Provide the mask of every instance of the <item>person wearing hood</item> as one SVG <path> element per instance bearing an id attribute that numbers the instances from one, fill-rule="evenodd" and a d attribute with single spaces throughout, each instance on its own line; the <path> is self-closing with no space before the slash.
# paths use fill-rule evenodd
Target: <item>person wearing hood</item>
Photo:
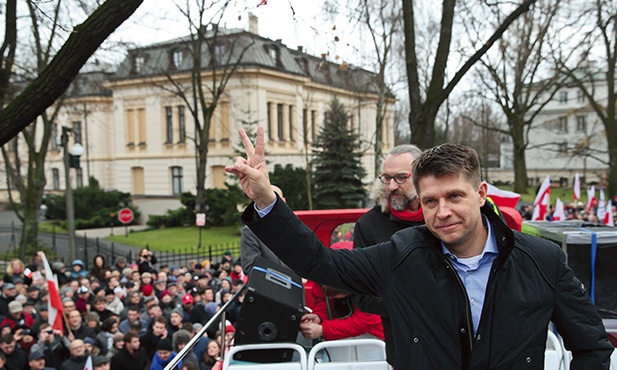
<path id="1" fill-rule="evenodd" d="M 87 272 L 85 264 L 81 259 L 77 259 L 72 262 L 71 266 L 70 277 L 72 279 L 77 279 L 82 277 L 86 277 L 86 279 L 89 275 L 88 270 Z"/>
<path id="2" fill-rule="evenodd" d="M 163 370 L 173 359 L 177 354 L 177 353 L 173 351 L 172 344 L 172 340 L 169 338 L 165 338 L 158 343 L 156 352 L 153 357 L 151 363 L 150 370 Z M 176 368 L 180 369 L 182 365 L 182 361 L 179 361 Z"/>

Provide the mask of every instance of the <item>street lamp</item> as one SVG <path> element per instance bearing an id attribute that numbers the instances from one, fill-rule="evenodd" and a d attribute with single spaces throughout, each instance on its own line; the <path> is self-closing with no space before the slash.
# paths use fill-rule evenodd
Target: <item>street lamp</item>
<path id="1" fill-rule="evenodd" d="M 73 194 L 70 177 L 70 168 L 80 168 L 79 161 L 79 157 L 84 153 L 84 149 L 82 145 L 76 142 L 70 150 L 68 148 L 68 133 L 72 131 L 69 127 L 62 126 L 61 144 L 63 148 L 63 153 L 65 177 L 65 196 L 67 220 L 67 228 L 69 244 L 69 253 L 71 261 L 76 259 L 75 227 L 74 210 L 74 203 Z"/>

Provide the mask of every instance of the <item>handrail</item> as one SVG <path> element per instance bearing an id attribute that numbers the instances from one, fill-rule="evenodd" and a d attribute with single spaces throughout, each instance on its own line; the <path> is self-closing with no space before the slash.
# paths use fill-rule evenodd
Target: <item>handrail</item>
<path id="1" fill-rule="evenodd" d="M 220 316 L 224 314 L 228 306 L 236 300 L 243 292 L 247 287 L 245 284 L 239 291 L 235 293 L 229 301 L 224 304 L 221 308 L 200 330 L 196 335 L 192 337 L 185 347 L 168 363 L 164 370 L 172 370 L 188 353 L 195 346 L 199 340 L 203 335 L 218 318 Z M 221 354 L 224 357 L 224 352 L 225 344 L 223 343 Z M 222 338 L 224 343 L 224 331 Z M 225 323 L 223 321 L 223 329 Z"/>

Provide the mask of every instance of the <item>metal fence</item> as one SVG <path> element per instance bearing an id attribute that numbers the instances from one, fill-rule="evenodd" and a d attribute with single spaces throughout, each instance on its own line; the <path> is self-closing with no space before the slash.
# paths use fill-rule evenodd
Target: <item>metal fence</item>
<path id="1" fill-rule="evenodd" d="M 179 248 L 164 252 L 154 251 L 157 259 L 157 268 L 164 265 L 171 266 L 181 266 L 193 261 L 201 262 L 206 259 L 214 263 L 219 262 L 226 251 L 231 252 L 235 259 L 239 257 L 239 242 L 233 243 L 206 245 L 201 247 Z M 94 256 L 101 253 L 105 258 L 110 266 L 119 257 L 125 257 L 129 263 L 137 261 L 140 248 L 116 243 L 99 238 L 90 238 L 85 235 L 76 237 L 76 258 L 81 259 L 86 265 L 87 269 L 90 269 Z M 52 232 L 39 232 L 39 245 L 48 252 L 50 261 L 61 261 L 68 265 L 72 262 L 69 253 L 68 235 Z M 19 257 L 19 248 L 21 237 L 21 227 L 14 224 L 8 225 L 0 225 L 0 260 L 8 260 Z M 27 255 L 25 263 L 27 264 L 31 256 Z M 147 248 L 148 244 L 142 247 Z"/>
<path id="2" fill-rule="evenodd" d="M 86 236 L 77 236 L 75 241 L 76 253 L 76 258 L 82 260 L 89 269 L 91 261 L 96 254 L 102 254 L 110 264 L 119 257 L 124 257 L 131 262 L 136 254 L 137 248 L 122 245 L 122 246 L 97 238 L 89 238 Z M 69 248 L 68 235 L 54 232 L 39 232 L 38 237 L 39 246 L 48 253 L 50 261 L 61 261 L 67 264 L 72 263 Z M 0 249 L 1 259 L 7 260 L 13 258 L 19 257 L 19 250 L 21 238 L 22 228 L 14 224 L 9 225 L 0 225 Z M 26 255 L 27 263 L 32 256 Z"/>

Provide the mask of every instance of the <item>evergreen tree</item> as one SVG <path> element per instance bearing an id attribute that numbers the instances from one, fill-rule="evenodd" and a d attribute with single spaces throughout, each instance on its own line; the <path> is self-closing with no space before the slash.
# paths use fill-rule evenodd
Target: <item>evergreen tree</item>
<path id="1" fill-rule="evenodd" d="M 361 155 L 358 151 L 359 146 L 359 136 L 347 127 L 348 115 L 343 106 L 336 97 L 331 102 L 329 110 L 324 113 L 324 124 L 318 135 L 314 148 L 315 155 L 315 170 L 314 174 L 315 192 L 315 204 L 317 209 L 356 208 L 362 206 L 367 193 L 361 180 L 367 175 L 361 164 Z"/>

